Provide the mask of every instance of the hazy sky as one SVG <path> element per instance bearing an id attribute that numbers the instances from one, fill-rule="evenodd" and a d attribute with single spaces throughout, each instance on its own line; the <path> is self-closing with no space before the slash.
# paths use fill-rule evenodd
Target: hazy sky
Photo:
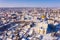
<path id="1" fill-rule="evenodd" d="M 60 7 L 60 0 L 0 0 L 0 7 Z"/>

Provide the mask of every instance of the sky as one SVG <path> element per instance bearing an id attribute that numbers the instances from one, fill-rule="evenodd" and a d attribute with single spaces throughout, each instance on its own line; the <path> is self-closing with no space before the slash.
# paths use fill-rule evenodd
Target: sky
<path id="1" fill-rule="evenodd" d="M 60 7 L 60 0 L 0 0 L 0 7 Z"/>

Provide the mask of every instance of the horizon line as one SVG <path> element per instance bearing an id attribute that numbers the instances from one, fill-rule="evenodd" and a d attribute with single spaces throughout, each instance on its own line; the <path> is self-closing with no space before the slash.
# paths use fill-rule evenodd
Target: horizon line
<path id="1" fill-rule="evenodd" d="M 60 8 L 60 7 L 0 7 L 1 8 Z"/>

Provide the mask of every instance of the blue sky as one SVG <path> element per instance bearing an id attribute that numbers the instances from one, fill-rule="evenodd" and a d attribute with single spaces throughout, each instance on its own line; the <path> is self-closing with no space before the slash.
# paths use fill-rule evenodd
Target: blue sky
<path id="1" fill-rule="evenodd" d="M 60 7 L 60 0 L 0 0 L 0 7 Z"/>

